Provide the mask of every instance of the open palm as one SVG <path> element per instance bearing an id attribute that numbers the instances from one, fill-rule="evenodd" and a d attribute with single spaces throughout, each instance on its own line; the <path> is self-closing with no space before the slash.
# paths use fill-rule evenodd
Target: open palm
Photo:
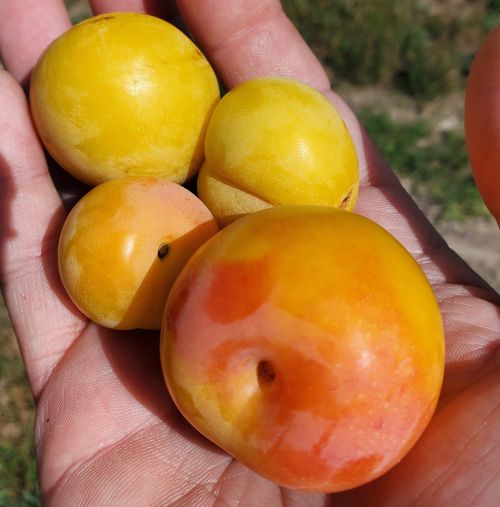
<path id="1" fill-rule="evenodd" d="M 412 202 L 346 105 L 330 90 L 328 80 L 321 66 L 284 15 L 277 0 L 180 0 L 176 3 L 186 23 L 228 87 L 258 75 L 289 75 L 307 82 L 326 94 L 341 112 L 355 140 L 361 167 L 361 187 L 357 211 L 375 220 L 396 236 L 422 265 L 439 299 L 446 329 L 447 363 L 442 399 L 431 424 L 409 455 L 383 478 L 354 491 L 329 496 L 285 490 L 251 472 L 192 430 L 177 412 L 165 388 L 159 363 L 158 333 L 109 331 L 87 321 L 70 302 L 60 283 L 57 270 L 57 240 L 66 212 L 48 171 L 43 152 L 31 123 L 25 95 L 18 83 L 26 84 L 36 59 L 49 42 L 71 25 L 62 0 L 0 0 L 0 49 L 7 72 L 0 73 L 0 163 L 1 221 L 0 274 L 7 304 L 19 340 L 37 406 L 36 435 L 41 493 L 46 505 L 298 505 L 495 505 L 500 495 L 500 457 L 499 448 L 500 402 L 500 320 L 497 295 L 448 247 Z M 172 3 L 156 0 L 92 0 L 94 13 L 112 10 L 141 10 L 167 17 L 176 11 Z"/>

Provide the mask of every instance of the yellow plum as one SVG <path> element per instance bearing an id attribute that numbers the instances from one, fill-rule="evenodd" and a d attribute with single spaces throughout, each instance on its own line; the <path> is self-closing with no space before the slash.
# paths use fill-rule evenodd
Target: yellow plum
<path id="1" fill-rule="evenodd" d="M 282 206 L 261 211 L 234 222 L 197 251 L 180 274 L 168 298 L 162 325 L 161 358 L 167 386 L 182 414 L 203 434 L 252 470 L 282 485 L 303 490 L 333 492 L 353 488 L 378 477 L 398 462 L 411 448 L 429 422 L 439 396 L 444 366 L 444 336 L 439 308 L 430 285 L 418 264 L 397 240 L 374 222 L 351 212 L 323 206 Z"/>
<path id="2" fill-rule="evenodd" d="M 220 96 L 217 79 L 209 63 L 189 38 L 172 25 L 156 17 L 133 13 L 108 13 L 87 20 L 75 26 L 53 42 L 43 54 L 34 71 L 30 91 L 31 108 L 36 128 L 47 150 L 62 167 L 86 183 L 95 184 L 126 175 L 158 176 L 182 184 L 197 172 L 203 158 L 203 142 L 208 119 Z"/>
<path id="3" fill-rule="evenodd" d="M 106 327 L 118 329 L 142 328 L 147 329 L 159 329 L 163 310 L 168 293 L 179 272 L 196 249 L 218 231 L 216 221 L 201 201 L 186 189 L 169 181 L 156 178 L 137 176 L 117 179 L 104 183 L 93 189 L 80 200 L 70 213 L 62 230 L 59 245 L 59 269 L 63 284 L 76 306 L 93 321 Z"/>
<path id="4" fill-rule="evenodd" d="M 245 214 L 278 205 L 305 204 L 328 205 L 352 210 L 355 205 L 358 188 L 358 160 L 351 137 L 341 117 L 331 103 L 319 92 L 306 84 L 286 78 L 266 77 L 247 81 L 228 92 L 218 104 L 209 122 L 205 142 L 205 160 L 198 178 L 198 194 L 221 224 L 225 225 Z"/>

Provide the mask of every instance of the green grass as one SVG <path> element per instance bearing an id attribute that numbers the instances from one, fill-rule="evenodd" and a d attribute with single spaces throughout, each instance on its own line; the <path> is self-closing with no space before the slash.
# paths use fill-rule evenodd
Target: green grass
<path id="1" fill-rule="evenodd" d="M 494 24 L 500 10 L 498 0 L 478 1 L 474 6 L 461 12 L 450 13 L 449 9 L 437 14 L 430 11 L 422 1 L 408 0 L 397 2 L 393 0 L 318 0 L 313 2 L 308 0 L 283 0 L 283 7 L 320 58 L 330 70 L 334 83 L 342 81 L 363 85 L 380 84 L 398 88 L 420 102 L 424 102 L 450 90 L 462 88 L 474 53 L 484 33 Z"/>
<path id="2" fill-rule="evenodd" d="M 0 507 L 31 507 L 40 505 L 37 482 L 33 443 L 33 412 L 34 408 L 27 382 L 23 364 L 13 340 L 7 318 L 4 314 L 3 301 L 0 297 L 1 326 L 0 333 L 0 387 L 1 396 L 0 401 Z"/>
<path id="3" fill-rule="evenodd" d="M 0 483 L 0 506 L 4 507 L 33 507 L 41 505 L 38 490 L 36 475 L 36 467 L 33 455 L 32 443 L 29 438 L 25 438 L 25 441 L 15 445 L 9 442 L 0 441 Z"/>
<path id="4" fill-rule="evenodd" d="M 424 119 L 406 123 L 393 122 L 387 113 L 371 109 L 363 109 L 359 115 L 361 120 L 393 168 L 399 175 L 410 178 L 416 195 L 424 198 L 439 209 L 436 219 L 448 219 L 461 221 L 470 216 L 486 215 L 486 211 L 476 187 L 469 167 L 464 135 L 462 131 L 447 131 L 432 135 L 429 124 Z"/>
<path id="5" fill-rule="evenodd" d="M 73 24 L 76 24 L 88 18 L 91 14 L 90 8 L 86 2 L 81 0 L 63 0 L 70 13 Z"/>
<path id="6" fill-rule="evenodd" d="M 485 29 L 489 31 L 494 29 L 496 26 L 500 25 L 500 0 L 489 0 L 485 3 L 487 3 L 487 12 L 484 18 L 483 22 Z"/>

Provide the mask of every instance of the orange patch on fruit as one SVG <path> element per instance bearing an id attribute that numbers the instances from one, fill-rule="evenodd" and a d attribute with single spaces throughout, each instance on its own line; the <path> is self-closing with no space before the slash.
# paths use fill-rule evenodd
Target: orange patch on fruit
<path id="1" fill-rule="evenodd" d="M 244 318 L 250 315 L 265 302 L 272 288 L 269 263 L 266 257 L 252 261 L 240 261 L 222 262 L 213 266 L 213 279 L 206 298 L 205 307 L 211 317 L 219 323 L 230 323 Z"/>
<path id="2" fill-rule="evenodd" d="M 175 296 L 172 298 L 174 302 L 171 306 L 167 306 L 164 316 L 164 321 L 165 331 L 168 331 L 173 340 L 180 334 L 178 328 L 179 320 L 179 316 L 187 301 L 188 300 L 191 286 L 192 277 L 188 275 L 180 281 L 182 282 L 174 286 Z"/>

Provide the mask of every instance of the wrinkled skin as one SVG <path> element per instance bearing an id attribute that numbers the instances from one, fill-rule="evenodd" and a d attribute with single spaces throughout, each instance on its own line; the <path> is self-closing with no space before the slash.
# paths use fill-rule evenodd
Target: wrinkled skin
<path id="1" fill-rule="evenodd" d="M 37 408 L 36 433 L 40 486 L 45 505 L 294 505 L 298 506 L 351 505 L 496 505 L 500 492 L 498 440 L 500 381 L 498 295 L 449 249 L 410 199 L 342 100 L 330 90 L 327 76 L 274 0 L 256 0 L 247 13 L 248 2 L 240 0 L 179 0 L 178 5 L 187 24 L 228 88 L 246 79 L 260 75 L 275 73 L 297 77 L 324 91 L 340 111 L 353 136 L 360 161 L 361 182 L 357 211 L 375 220 L 396 236 L 422 265 L 439 300 L 446 331 L 447 350 L 444 388 L 438 409 L 423 437 L 405 459 L 384 477 L 359 489 L 334 496 L 299 493 L 282 489 L 252 473 L 194 432 L 175 410 L 164 386 L 159 362 L 158 335 L 132 332 L 121 336 L 90 323 L 69 303 L 57 276 L 56 244 L 66 211 L 48 173 L 46 162 L 29 118 L 26 99 L 16 80 L 26 84 L 31 68 L 46 45 L 70 25 L 61 1 L 0 0 L 0 49 L 7 71 L 0 74 L 0 160 L 2 219 L 0 261 L 2 286 L 26 365 Z M 92 0 L 95 12 L 128 8 L 142 11 L 145 5 L 159 13 L 169 15 L 164 2 L 133 0 Z M 491 107 L 487 113 L 498 117 L 498 108 Z"/>

